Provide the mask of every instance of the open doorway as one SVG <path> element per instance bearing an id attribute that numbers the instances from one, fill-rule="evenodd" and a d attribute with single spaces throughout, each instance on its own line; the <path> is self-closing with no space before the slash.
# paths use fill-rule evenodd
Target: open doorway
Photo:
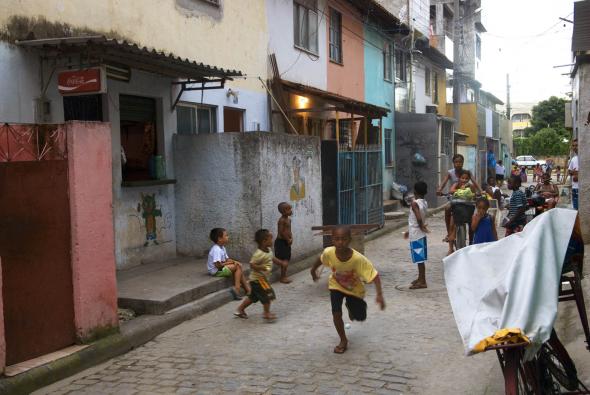
<path id="1" fill-rule="evenodd" d="M 102 98 L 102 94 L 96 94 L 92 95 L 63 96 L 64 118 L 65 121 L 75 120 L 92 121 L 103 121 Z"/>
<path id="2" fill-rule="evenodd" d="M 156 108 L 156 99 L 143 97 L 126 95 L 120 95 L 119 110 L 120 108 L 120 124 L 122 159 L 122 171 L 123 181 L 129 181 L 148 180 L 154 177 L 150 173 L 150 161 L 157 153 Z"/>
<path id="3" fill-rule="evenodd" d="M 228 107 L 224 107 L 224 114 L 223 112 L 224 120 L 224 132 L 244 132 L 244 109 L 239 109 Z"/>

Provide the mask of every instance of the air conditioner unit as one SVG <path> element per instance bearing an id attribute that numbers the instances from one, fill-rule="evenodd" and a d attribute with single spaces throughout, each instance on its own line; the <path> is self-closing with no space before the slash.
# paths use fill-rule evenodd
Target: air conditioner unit
<path id="1" fill-rule="evenodd" d="M 438 114 L 438 106 L 434 105 L 430 105 L 432 106 L 426 106 L 426 113 Z"/>

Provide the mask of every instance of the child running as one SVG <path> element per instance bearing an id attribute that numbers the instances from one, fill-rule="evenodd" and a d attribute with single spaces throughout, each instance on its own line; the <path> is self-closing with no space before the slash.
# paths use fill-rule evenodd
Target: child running
<path id="1" fill-rule="evenodd" d="M 337 226 L 332 233 L 332 241 L 334 246 L 326 248 L 310 270 L 313 281 L 319 280 L 317 270 L 322 264 L 330 268 L 332 272 L 329 279 L 328 285 L 330 292 L 333 320 L 334 325 L 341 341 L 334 349 L 334 353 L 341 354 L 347 350 L 348 342 L 345 332 L 344 323 L 342 317 L 342 305 L 344 298 L 350 320 L 365 321 L 367 313 L 367 305 L 364 300 L 365 290 L 363 282 L 375 284 L 376 292 L 376 302 L 383 311 L 385 307 L 380 278 L 372 263 L 363 255 L 349 247 L 351 240 L 351 229 L 346 226 Z"/>
<path id="2" fill-rule="evenodd" d="M 288 264 L 291 258 L 291 247 L 293 240 L 291 229 L 291 221 L 290 217 L 292 214 L 292 206 L 286 202 L 281 202 L 278 206 L 278 211 L 280 212 L 281 216 L 278 221 L 277 228 L 277 237 L 274 243 L 275 256 L 279 259 L 286 262 L 286 265 L 281 266 L 280 282 L 286 284 L 291 283 L 291 279 L 287 277 L 287 270 Z"/>
<path id="3" fill-rule="evenodd" d="M 410 289 L 420 289 L 427 288 L 425 273 L 425 264 L 427 260 L 427 238 L 426 236 L 429 231 L 426 224 L 426 220 L 428 205 L 424 198 L 427 192 L 427 184 L 424 182 L 417 182 L 414 186 L 414 192 L 415 200 L 412 202 L 408 220 L 408 231 L 404 232 L 404 238 L 409 239 L 412 262 L 418 266 L 418 278 L 411 283 Z"/>
<path id="4" fill-rule="evenodd" d="M 498 237 L 494 219 L 488 212 L 490 205 L 488 199 L 484 197 L 479 197 L 476 202 L 476 211 L 472 217 L 471 226 L 474 232 L 474 235 L 472 244 L 477 244 L 495 241 L 497 241 Z"/>
<path id="5" fill-rule="evenodd" d="M 208 255 L 207 268 L 209 275 L 217 277 L 233 277 L 234 283 L 234 287 L 230 288 L 230 292 L 235 300 L 241 300 L 240 291 L 240 283 L 247 294 L 250 293 L 250 288 L 243 274 L 242 266 L 240 262 L 230 259 L 226 251 L 225 246 L 229 240 L 228 232 L 222 228 L 213 228 L 210 233 L 210 239 L 214 244 L 211 248 Z"/>
<path id="6" fill-rule="evenodd" d="M 245 309 L 252 304 L 260 301 L 264 308 L 263 318 L 270 321 L 275 320 L 277 316 L 270 312 L 271 301 L 276 299 L 274 291 L 270 284 L 270 279 L 273 262 L 281 266 L 286 266 L 286 262 L 280 260 L 274 257 L 271 247 L 273 243 L 273 236 L 271 232 L 266 229 L 259 229 L 255 234 L 255 238 L 258 248 L 254 253 L 250 260 L 250 276 L 249 276 L 251 291 L 238 308 L 234 315 L 240 318 L 247 319 L 248 315 L 246 314 Z"/>

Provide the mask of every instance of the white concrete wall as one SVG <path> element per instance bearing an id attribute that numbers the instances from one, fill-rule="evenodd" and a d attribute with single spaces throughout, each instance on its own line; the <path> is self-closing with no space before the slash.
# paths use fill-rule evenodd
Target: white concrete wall
<path id="1" fill-rule="evenodd" d="M 318 56 L 311 55 L 294 47 L 293 6 L 293 0 L 266 0 L 266 12 L 268 28 L 268 52 L 275 54 L 281 78 L 287 80 L 315 87 L 327 91 L 327 63 L 328 59 L 327 44 L 327 28 L 326 23 L 328 18 L 323 14 L 328 14 L 327 0 L 318 0 L 318 18 L 319 22 L 318 35 Z"/>
<path id="2" fill-rule="evenodd" d="M 415 89 L 414 95 L 415 99 L 415 113 L 425 113 L 425 109 L 427 98 L 424 92 L 425 86 L 425 70 L 424 65 L 419 62 L 415 62 L 413 67 L 414 73 L 413 78 Z"/>
<path id="3" fill-rule="evenodd" d="M 418 58 L 414 65 L 414 72 L 415 96 L 415 105 L 416 113 L 426 113 L 426 106 L 433 106 L 433 99 L 432 95 L 434 90 L 432 85 L 433 83 L 432 76 L 435 71 L 432 67 L 427 61 L 422 58 Z M 429 96 L 425 94 L 425 68 L 429 66 L 431 73 L 431 95 Z"/>
<path id="4" fill-rule="evenodd" d="M 38 70 L 39 68 L 39 60 L 35 53 L 27 53 L 18 49 L 14 46 L 0 41 L 0 85 L 0 122 L 19 123 L 30 123 L 34 122 L 34 97 L 38 96 L 41 90 Z"/>
<path id="5" fill-rule="evenodd" d="M 229 255 L 246 262 L 256 247 L 253 240 L 255 231 L 260 228 L 268 228 L 276 237 L 276 226 L 279 216 L 277 205 L 283 201 L 291 202 L 293 207 L 292 228 L 294 236 L 293 259 L 299 258 L 322 247 L 322 238 L 313 236 L 310 226 L 322 224 L 321 187 L 321 175 L 319 139 L 312 137 L 293 136 L 271 133 L 253 133 L 245 134 L 223 133 L 225 134 L 188 136 L 179 134 L 175 138 L 175 157 L 178 183 L 176 187 L 177 227 L 178 252 L 183 255 L 202 256 L 211 246 L 208 236 L 210 229 L 217 227 L 227 228 L 230 236 Z M 305 180 L 305 198 L 295 201 L 290 200 L 290 189 L 294 182 L 293 163 L 294 156 L 300 160 L 301 177 Z"/>
<path id="6" fill-rule="evenodd" d="M 578 96 L 573 99 L 578 100 L 577 115 L 575 118 L 574 128 L 577 129 L 579 152 L 579 210 L 583 235 L 586 242 L 590 240 L 590 157 L 590 126 L 585 125 L 590 109 L 590 63 L 584 63 L 579 66 L 576 74 L 574 86 L 579 88 L 573 92 Z"/>

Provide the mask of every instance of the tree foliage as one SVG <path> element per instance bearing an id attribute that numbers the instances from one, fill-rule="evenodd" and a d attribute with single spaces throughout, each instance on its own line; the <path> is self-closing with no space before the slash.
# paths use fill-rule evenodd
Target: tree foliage
<path id="1" fill-rule="evenodd" d="M 552 128 L 555 130 L 565 130 L 564 126 L 565 118 L 565 106 L 566 100 L 552 96 L 548 99 L 540 102 L 532 108 L 532 116 L 531 125 L 534 131 L 537 132 L 545 128 Z"/>
<path id="2" fill-rule="evenodd" d="M 566 100 L 552 95 L 549 99 L 539 102 L 532 110 L 531 127 L 524 129 L 524 137 L 513 138 L 515 156 L 526 155 L 550 156 L 557 155 L 565 155 L 568 151 L 568 144 L 570 137 L 570 132 L 566 130 L 564 125 L 565 119 L 565 106 Z"/>
<path id="3" fill-rule="evenodd" d="M 564 140 L 563 136 L 555 130 L 551 128 L 543 128 L 530 137 L 514 138 L 513 142 L 515 154 L 516 156 L 525 155 L 549 156 L 560 155 L 567 155 L 569 148 L 569 142 Z"/>

